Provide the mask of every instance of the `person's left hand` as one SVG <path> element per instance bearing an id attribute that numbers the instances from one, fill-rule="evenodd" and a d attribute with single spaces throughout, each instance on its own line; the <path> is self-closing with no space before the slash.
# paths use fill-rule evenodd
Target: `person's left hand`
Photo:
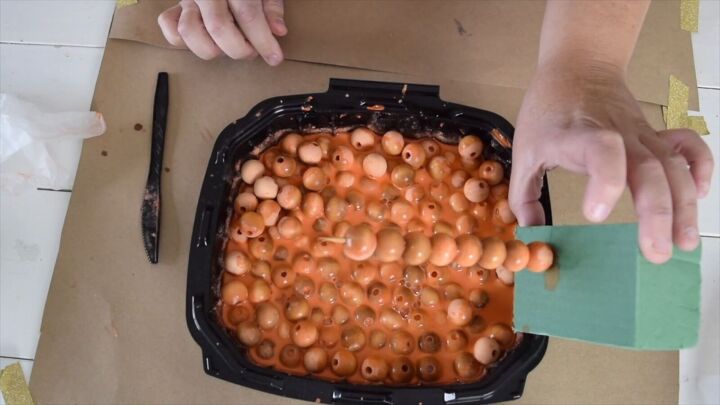
<path id="1" fill-rule="evenodd" d="M 182 0 L 179 4 L 164 11 L 157 19 L 165 38 L 174 46 L 185 46 L 202 59 L 208 60 L 224 54 L 234 59 L 252 59 L 260 55 L 269 65 L 274 66 L 282 62 L 283 54 L 276 38 L 287 34 L 287 29 L 283 17 L 284 13 L 283 0 Z"/>

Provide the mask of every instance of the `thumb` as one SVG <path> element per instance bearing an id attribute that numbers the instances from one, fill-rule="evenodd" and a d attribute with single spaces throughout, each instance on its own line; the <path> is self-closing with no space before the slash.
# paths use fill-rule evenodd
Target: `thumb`
<path id="1" fill-rule="evenodd" d="M 545 225 L 545 216 L 543 208 L 539 201 L 542 192 L 543 180 L 545 172 L 544 163 L 538 163 L 538 156 L 533 156 L 529 155 L 532 151 L 516 145 L 513 149 L 513 160 L 512 173 L 510 177 L 509 198 L 509 203 L 512 210 L 515 215 L 520 226 Z"/>

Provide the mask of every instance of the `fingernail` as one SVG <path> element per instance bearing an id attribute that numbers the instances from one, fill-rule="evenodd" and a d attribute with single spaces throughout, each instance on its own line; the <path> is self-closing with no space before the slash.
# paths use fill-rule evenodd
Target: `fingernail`
<path id="1" fill-rule="evenodd" d="M 709 184 L 708 182 L 704 182 L 699 185 L 698 196 L 700 198 L 702 198 L 706 196 L 709 190 L 710 185 Z"/>
<path id="2" fill-rule="evenodd" d="M 673 246 L 671 241 L 665 240 L 654 240 L 651 245 L 651 248 L 656 252 L 663 255 L 671 255 Z"/>
<path id="3" fill-rule="evenodd" d="M 698 232 L 697 228 L 690 226 L 691 227 L 687 227 L 683 230 L 683 234 L 686 239 L 687 242 L 694 243 L 697 241 L 698 236 Z"/>
<path id="4" fill-rule="evenodd" d="M 271 53 L 266 59 L 267 63 L 272 66 L 275 66 L 279 64 L 282 60 L 282 56 L 276 53 Z"/>
<path id="5" fill-rule="evenodd" d="M 589 214 L 590 218 L 589 219 L 595 222 L 599 222 L 605 219 L 609 214 L 609 205 L 602 203 L 593 203 L 590 205 Z"/>

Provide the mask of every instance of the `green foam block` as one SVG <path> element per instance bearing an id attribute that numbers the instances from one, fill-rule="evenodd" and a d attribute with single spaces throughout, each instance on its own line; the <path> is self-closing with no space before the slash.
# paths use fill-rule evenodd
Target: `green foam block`
<path id="1" fill-rule="evenodd" d="M 514 313 L 514 325 L 517 330 L 614 346 L 650 350 L 672 350 L 694 346 L 698 336 L 700 293 L 700 247 L 691 253 L 676 249 L 671 260 L 661 265 L 652 264 L 645 259 L 639 250 L 637 242 L 637 224 L 612 224 L 583 226 L 550 226 L 517 228 L 517 238 L 525 242 L 544 241 L 552 245 L 555 251 L 555 265 L 545 273 L 535 273 L 525 270 L 515 274 Z"/>

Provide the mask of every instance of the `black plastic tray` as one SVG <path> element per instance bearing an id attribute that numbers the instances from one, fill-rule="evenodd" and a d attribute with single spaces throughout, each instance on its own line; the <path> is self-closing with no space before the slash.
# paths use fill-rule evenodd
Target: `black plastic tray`
<path id="1" fill-rule="evenodd" d="M 520 344 L 495 366 L 490 369 L 486 377 L 476 383 L 435 386 L 395 387 L 328 382 L 309 377 L 294 376 L 256 365 L 247 359 L 245 350 L 218 322 L 216 312 L 221 265 L 227 221 L 232 211 L 232 199 L 237 192 L 233 183 L 238 171 L 238 162 L 248 157 L 251 150 L 273 134 L 287 130 L 306 132 L 324 128 L 339 128 L 366 125 L 379 132 L 395 129 L 405 134 L 441 134 L 446 141 L 457 141 L 462 134 L 473 133 L 483 138 L 492 156 L 502 162 L 509 174 L 511 151 L 493 139 L 489 134 L 495 127 L 512 140 L 513 128 L 505 119 L 493 113 L 443 101 L 439 97 L 439 86 L 331 79 L 327 93 L 271 98 L 258 104 L 243 118 L 227 126 L 218 137 L 211 155 L 198 203 L 190 250 L 187 289 L 186 317 L 191 334 L 202 350 L 204 368 L 207 374 L 251 388 L 282 396 L 327 403 L 382 404 L 429 404 L 490 403 L 520 398 L 527 375 L 541 360 L 547 347 L 548 337 L 524 334 Z M 547 183 L 545 179 L 541 200 L 549 225 L 551 217 Z"/>

